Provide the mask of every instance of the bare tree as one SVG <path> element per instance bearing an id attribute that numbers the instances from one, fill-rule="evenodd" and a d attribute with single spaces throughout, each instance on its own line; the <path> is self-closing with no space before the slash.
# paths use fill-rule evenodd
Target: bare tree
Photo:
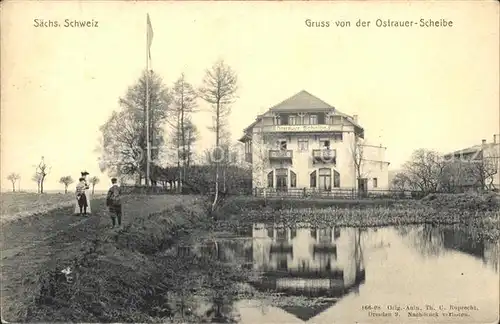
<path id="1" fill-rule="evenodd" d="M 59 183 L 63 184 L 65 187 L 65 194 L 67 194 L 67 192 L 68 186 L 74 182 L 73 178 L 70 176 L 64 176 L 60 178 Z"/>
<path id="2" fill-rule="evenodd" d="M 264 117 L 262 116 L 259 123 L 256 124 L 253 129 L 249 130 L 251 133 L 251 143 L 250 141 L 252 158 L 252 167 L 253 173 L 258 174 L 260 173 L 260 177 L 253 177 L 253 187 L 258 188 L 262 188 L 263 190 L 264 197 L 267 197 L 267 187 L 272 184 L 266 183 L 266 172 L 271 166 L 270 153 L 269 151 L 278 147 L 277 143 L 279 135 L 276 133 L 266 130 L 265 126 Z"/>
<path id="3" fill-rule="evenodd" d="M 483 156 L 483 152 L 480 159 L 473 161 L 468 162 L 468 169 L 472 178 L 475 180 L 474 186 L 479 188 L 482 190 L 493 190 L 497 189 L 494 184 L 494 176 L 499 172 L 498 167 L 498 157 L 491 157 Z"/>
<path id="4" fill-rule="evenodd" d="M 12 173 L 7 176 L 7 178 L 10 182 L 11 180 L 12 186 L 12 191 L 15 192 L 15 185 L 16 181 L 17 181 L 21 178 L 19 174 L 15 173 Z"/>
<path id="5" fill-rule="evenodd" d="M 236 98 L 237 84 L 237 75 L 223 60 L 219 60 L 210 69 L 206 71 L 202 86 L 199 90 L 200 97 L 211 105 L 214 125 L 210 128 L 215 132 L 215 156 L 217 161 L 222 159 L 220 150 L 222 130 L 226 125 L 228 117 L 231 111 L 230 106 Z M 219 163 L 217 162 L 215 176 L 215 194 L 212 206 L 212 210 L 214 210 L 218 199 L 219 191 Z"/>
<path id="6" fill-rule="evenodd" d="M 174 134 L 173 139 L 175 148 L 177 152 L 177 164 L 179 175 L 179 184 L 178 189 L 182 191 L 182 183 L 186 177 L 187 163 L 188 137 L 188 124 L 191 129 L 193 125 L 190 119 L 190 114 L 194 112 L 197 106 L 196 100 L 197 98 L 197 94 L 193 86 L 186 81 L 184 73 L 179 78 L 174 84 L 172 94 L 174 106 L 172 113 L 174 122 L 170 124 L 174 129 Z"/>
<path id="7" fill-rule="evenodd" d="M 38 175 L 39 187 L 39 193 L 44 193 L 44 187 L 43 187 L 46 176 L 50 173 L 51 167 L 48 165 L 46 163 L 43 156 L 42 155 L 41 161 L 36 167 L 36 174 Z"/>
<path id="8" fill-rule="evenodd" d="M 92 186 L 92 195 L 94 195 L 95 186 L 100 182 L 100 179 L 96 176 L 94 176 L 89 179 L 89 182 Z"/>
<path id="9" fill-rule="evenodd" d="M 351 156 L 352 157 L 355 174 L 356 183 L 356 187 L 359 191 L 357 192 L 360 194 L 364 194 L 361 190 L 361 183 L 362 179 L 367 175 L 363 173 L 364 169 L 365 160 L 364 159 L 364 148 L 362 139 L 354 133 L 354 140 L 353 140 L 350 148 Z M 368 189 L 365 186 L 364 190 Z"/>
<path id="10" fill-rule="evenodd" d="M 31 180 L 37 183 L 37 193 L 40 193 L 40 188 L 41 178 L 40 174 L 36 173 L 32 176 Z"/>
<path id="11" fill-rule="evenodd" d="M 404 163 L 401 174 L 396 176 L 400 179 L 404 179 L 405 186 L 409 187 L 412 190 L 418 190 L 427 193 L 435 192 L 442 188 L 443 179 L 445 178 L 447 173 L 449 174 L 449 164 L 442 159 L 441 154 L 432 150 L 420 149 L 414 151 L 410 160 Z"/>

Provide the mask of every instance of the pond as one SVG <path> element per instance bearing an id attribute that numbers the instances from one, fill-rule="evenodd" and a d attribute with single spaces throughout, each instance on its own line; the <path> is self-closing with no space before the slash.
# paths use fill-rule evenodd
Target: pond
<path id="1" fill-rule="evenodd" d="M 237 233 L 221 233 L 211 245 L 205 245 L 198 249 L 199 253 L 231 266 L 236 271 L 252 273 L 240 286 L 241 290 L 237 298 L 232 298 L 230 310 L 235 321 L 242 323 L 304 323 L 406 322 L 493 323 L 497 320 L 499 299 L 498 244 L 475 239 L 465 229 L 427 225 L 374 228 L 354 228 L 344 227 L 314 228 L 306 224 L 297 224 L 293 227 L 285 227 L 280 224 L 253 224 L 244 227 Z"/>

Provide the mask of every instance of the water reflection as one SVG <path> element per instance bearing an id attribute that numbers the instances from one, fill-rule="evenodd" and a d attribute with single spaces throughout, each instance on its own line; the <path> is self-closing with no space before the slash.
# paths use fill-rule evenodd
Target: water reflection
<path id="1" fill-rule="evenodd" d="M 457 226 L 451 227 L 446 227 L 429 224 L 419 225 L 420 226 L 404 227 L 398 228 L 398 233 L 403 237 L 407 239 L 409 244 L 416 250 L 426 257 L 439 257 L 447 253 L 454 251 L 466 254 L 481 260 L 486 265 L 498 272 L 499 260 L 499 248 L 498 244 L 474 236 L 472 231 L 469 231 L 465 228 Z"/>
<path id="2" fill-rule="evenodd" d="M 246 237 L 236 234 L 232 237 L 216 238 L 197 245 L 179 248 L 177 253 L 195 255 L 228 266 L 227 270 L 220 269 L 211 273 L 204 279 L 211 292 L 205 296 L 204 318 L 217 322 L 279 322 L 310 321 L 316 323 L 349 322 L 366 322 L 374 320 L 359 310 L 361 305 L 372 304 L 390 305 L 396 303 L 419 305 L 423 303 L 439 304 L 468 303 L 477 305 L 485 316 L 494 315 L 498 304 L 498 255 L 498 245 L 481 240 L 464 229 L 428 225 L 361 229 L 336 227 L 316 228 L 303 223 L 291 227 L 280 224 L 258 224 L 250 225 L 244 232 Z M 253 297 L 243 296 L 236 291 L 234 280 L 241 280 L 243 284 L 258 292 Z M 235 279 L 235 273 L 242 274 L 240 279 Z M 477 317 L 478 322 L 490 319 Z M 260 304 L 251 304 L 259 300 L 265 300 Z"/>
<path id="3" fill-rule="evenodd" d="M 302 305 L 281 305 L 281 308 L 303 320 L 308 320 L 334 304 L 343 296 L 358 289 L 365 279 L 365 271 L 363 261 L 363 251 L 360 243 L 361 229 L 332 227 L 328 228 L 314 228 L 301 223 L 293 228 L 284 226 L 280 224 L 254 224 L 252 233 L 254 238 L 252 247 L 253 269 L 262 273 L 262 278 L 251 283 L 259 290 L 281 293 L 285 296 L 321 297 L 321 302 L 310 303 L 306 306 Z"/>

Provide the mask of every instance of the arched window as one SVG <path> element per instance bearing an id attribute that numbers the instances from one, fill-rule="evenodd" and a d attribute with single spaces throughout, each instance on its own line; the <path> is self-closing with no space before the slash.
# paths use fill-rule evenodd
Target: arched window
<path id="1" fill-rule="evenodd" d="M 310 175 L 310 188 L 316 188 L 316 171 L 313 171 Z"/>
<path id="2" fill-rule="evenodd" d="M 292 188 L 296 188 L 296 173 L 292 171 L 290 171 L 290 187 Z"/>
<path id="3" fill-rule="evenodd" d="M 336 188 L 340 188 L 340 173 L 334 170 L 334 183 L 333 187 Z"/>
<path id="4" fill-rule="evenodd" d="M 272 171 L 267 174 L 267 184 L 269 188 L 273 188 L 274 186 L 274 172 Z"/>
<path id="5" fill-rule="evenodd" d="M 331 169 L 327 168 L 323 168 L 319 169 L 319 189 L 321 190 L 330 191 L 331 189 L 332 180 L 331 177 Z"/>

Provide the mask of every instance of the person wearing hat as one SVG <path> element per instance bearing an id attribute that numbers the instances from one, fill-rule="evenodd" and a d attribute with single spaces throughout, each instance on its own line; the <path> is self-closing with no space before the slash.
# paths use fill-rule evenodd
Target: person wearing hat
<path id="1" fill-rule="evenodd" d="M 83 187 L 79 189 L 82 190 L 84 195 L 80 195 L 80 197 L 85 197 L 85 204 L 82 200 L 79 203 L 78 198 L 75 206 L 74 214 L 79 215 L 81 214 L 80 207 L 81 204 L 86 205 L 86 212 L 83 214 L 87 215 L 91 214 L 91 210 L 90 187 L 87 181 L 87 176 L 90 174 L 86 171 L 82 171 L 81 174 L 81 178 L 79 179 L 83 179 Z M 78 185 L 76 186 L 80 185 L 81 180 Z"/>
<path id="2" fill-rule="evenodd" d="M 118 182 L 116 178 L 112 178 L 111 181 L 112 185 L 108 191 L 106 200 L 106 204 L 110 213 L 112 224 L 112 228 L 118 227 L 120 230 L 122 227 L 122 211 L 121 192 L 120 188 L 117 183 Z"/>

